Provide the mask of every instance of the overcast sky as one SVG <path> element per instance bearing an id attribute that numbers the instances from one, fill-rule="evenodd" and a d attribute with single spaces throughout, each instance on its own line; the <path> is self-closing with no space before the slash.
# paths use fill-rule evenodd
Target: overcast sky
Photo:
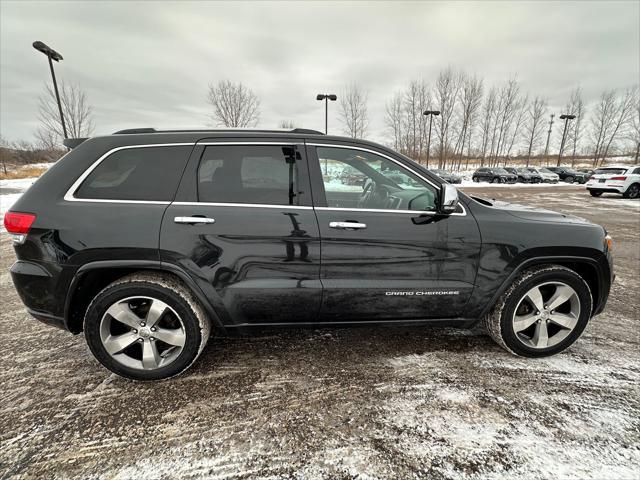
<path id="1" fill-rule="evenodd" d="M 62 54 L 65 60 L 54 66 L 59 79 L 82 85 L 93 108 L 97 134 L 108 134 L 124 127 L 213 127 L 206 96 L 208 84 L 223 79 L 244 82 L 261 98 L 261 128 L 275 128 L 281 120 L 293 120 L 298 127 L 324 129 L 323 103 L 315 100 L 317 92 L 339 93 L 346 83 L 357 83 L 369 90 L 370 139 L 385 139 L 384 105 L 394 93 L 413 79 L 423 78 L 431 83 L 440 69 L 450 65 L 484 77 L 487 85 L 502 82 L 517 73 L 524 90 L 548 97 L 552 107 L 559 108 L 576 85 L 581 85 L 589 102 L 595 99 L 604 88 L 623 88 L 640 81 L 640 2 L 499 2 L 447 3 L 427 2 L 289 3 L 249 2 L 98 2 L 12 1 L 0 0 L 0 134 L 9 140 L 32 139 L 37 125 L 37 98 L 50 78 L 45 57 L 30 46 L 35 39 L 43 41 Z M 340 133 L 335 103 L 330 108 L 329 133 Z"/>

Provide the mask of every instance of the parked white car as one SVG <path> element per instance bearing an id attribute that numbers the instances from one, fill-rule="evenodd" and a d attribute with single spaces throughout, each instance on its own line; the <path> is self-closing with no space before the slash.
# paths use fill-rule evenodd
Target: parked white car
<path id="1" fill-rule="evenodd" d="M 545 168 L 537 167 L 526 167 L 527 170 L 535 174 L 539 174 L 542 179 L 542 182 L 547 183 L 558 183 L 560 178 L 559 175 Z"/>
<path id="2" fill-rule="evenodd" d="M 640 166 L 636 165 L 632 166 L 611 166 L 598 168 L 586 183 L 586 187 L 592 196 L 597 197 L 606 192 L 622 194 L 624 198 L 640 198 Z"/>

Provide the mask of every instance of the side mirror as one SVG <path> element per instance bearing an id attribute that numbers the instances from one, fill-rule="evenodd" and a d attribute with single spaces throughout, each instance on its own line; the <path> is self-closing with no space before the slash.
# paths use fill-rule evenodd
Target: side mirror
<path id="1" fill-rule="evenodd" d="M 440 194 L 440 198 L 439 211 L 440 214 L 449 215 L 455 212 L 457 208 L 459 200 L 457 188 L 452 185 L 445 182 L 442 186 Z"/>

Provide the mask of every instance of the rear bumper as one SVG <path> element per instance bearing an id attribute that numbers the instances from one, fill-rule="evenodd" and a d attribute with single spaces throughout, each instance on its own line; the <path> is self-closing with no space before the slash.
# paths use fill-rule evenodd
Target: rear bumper
<path id="1" fill-rule="evenodd" d="M 30 261 L 18 260 L 10 268 L 11 276 L 18 295 L 30 314 L 37 319 L 45 323 L 66 329 L 64 319 L 64 303 L 66 296 L 66 283 L 60 266 L 46 263 L 38 263 Z"/>
<path id="2" fill-rule="evenodd" d="M 622 194 L 625 190 L 625 187 L 622 185 L 613 185 L 593 183 L 587 183 L 586 186 L 587 190 L 589 190 L 612 193 L 618 193 Z"/>

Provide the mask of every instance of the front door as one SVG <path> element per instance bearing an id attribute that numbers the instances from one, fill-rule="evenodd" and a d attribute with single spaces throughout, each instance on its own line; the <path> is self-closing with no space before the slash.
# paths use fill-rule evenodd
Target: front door
<path id="1" fill-rule="evenodd" d="M 227 142 L 202 142 L 197 145 L 184 174 L 176 200 L 168 208 L 163 219 L 160 243 L 162 261 L 178 265 L 196 279 L 214 306 L 223 323 L 230 326 L 256 323 L 267 324 L 315 321 L 321 301 L 319 232 L 311 200 L 304 145 L 294 142 Z"/>
<path id="2" fill-rule="evenodd" d="M 458 213 L 446 217 L 435 215 L 439 191 L 437 182 L 407 168 L 407 164 L 385 152 L 345 145 L 308 144 L 316 210 L 322 241 L 322 259 L 321 276 L 324 292 L 320 316 L 321 321 L 341 322 L 453 318 L 461 316 L 472 291 L 477 268 L 480 245 L 479 231 L 475 220 L 461 205 Z"/>

